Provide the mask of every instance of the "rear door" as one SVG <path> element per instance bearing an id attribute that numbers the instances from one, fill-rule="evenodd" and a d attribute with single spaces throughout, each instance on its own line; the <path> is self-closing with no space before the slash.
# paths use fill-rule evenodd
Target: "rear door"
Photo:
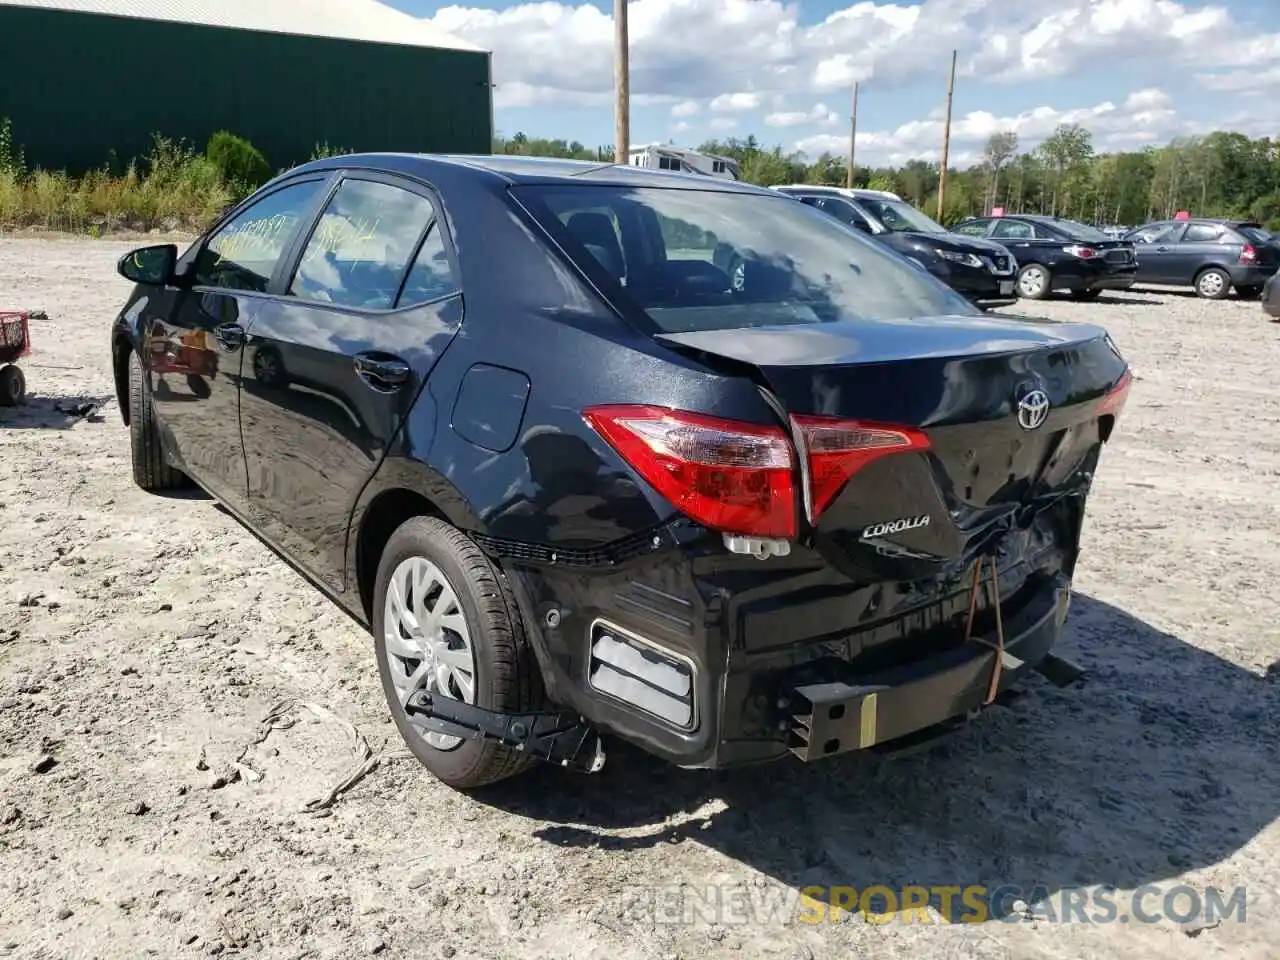
<path id="1" fill-rule="evenodd" d="M 343 560 L 348 519 L 356 498 L 377 467 L 437 360 L 462 323 L 462 304 L 451 243 L 445 230 L 439 198 L 428 188 L 393 177 L 364 172 L 343 174 L 310 232 L 296 242 L 278 296 L 263 304 L 248 331 L 241 408 L 251 516 L 263 531 L 302 566 L 335 590 L 343 590 Z"/>
<path id="2" fill-rule="evenodd" d="M 170 448 L 180 456 L 185 471 L 233 509 L 242 510 L 246 503 L 247 487 L 238 411 L 243 335 L 263 304 L 272 281 L 296 235 L 323 197 L 326 175 L 293 180 L 257 198 L 216 229 L 203 244 L 186 254 L 182 266 L 193 273 L 193 285 L 175 291 L 171 303 L 162 315 L 147 319 L 143 346 L 157 420 Z"/>
<path id="3" fill-rule="evenodd" d="M 1192 222 L 1187 225 L 1180 239 L 1174 244 L 1167 258 L 1169 282 L 1184 285 L 1193 284 L 1197 274 L 1206 266 L 1230 264 L 1238 260 L 1242 244 L 1239 238 L 1223 224 Z"/>

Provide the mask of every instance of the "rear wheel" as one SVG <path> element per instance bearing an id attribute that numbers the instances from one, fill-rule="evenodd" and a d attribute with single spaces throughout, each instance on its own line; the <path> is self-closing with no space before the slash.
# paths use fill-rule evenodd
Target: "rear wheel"
<path id="1" fill-rule="evenodd" d="M 537 710 L 542 704 L 541 680 L 512 594 L 502 575 L 468 537 L 439 519 L 415 516 L 402 524 L 390 538 L 381 558 L 374 590 L 373 625 L 376 657 L 383 691 L 400 734 L 415 757 L 440 780 L 457 789 L 471 789 L 519 774 L 534 762 L 532 758 L 492 741 L 459 738 L 423 730 L 412 724 L 403 704 L 420 688 L 436 698 L 450 698 L 504 713 Z"/>
<path id="2" fill-rule="evenodd" d="M 1215 267 L 1203 270 L 1195 279 L 1195 288 L 1198 295 L 1203 298 L 1217 300 L 1226 298 L 1229 294 L 1231 287 L 1231 278 L 1224 270 Z"/>
<path id="3" fill-rule="evenodd" d="M 188 477 L 169 465 L 165 457 L 163 446 L 154 418 L 151 396 L 144 379 L 140 361 L 136 353 L 130 353 L 128 383 L 129 423 L 133 474 L 135 482 L 142 490 L 157 491 L 183 488 L 189 485 Z"/>
<path id="4" fill-rule="evenodd" d="M 18 406 L 24 402 L 26 390 L 25 377 L 20 368 L 14 365 L 9 365 L 0 370 L 0 406 Z"/>
<path id="5" fill-rule="evenodd" d="M 1038 264 L 1027 264 L 1020 268 L 1017 278 L 1017 291 L 1020 298 L 1035 300 L 1039 300 L 1048 296 L 1051 291 L 1051 274 L 1047 268 Z"/>

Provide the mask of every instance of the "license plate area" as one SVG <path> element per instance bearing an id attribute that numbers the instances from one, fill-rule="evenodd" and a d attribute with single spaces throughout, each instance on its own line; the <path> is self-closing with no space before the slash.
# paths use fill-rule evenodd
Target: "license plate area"
<path id="1" fill-rule="evenodd" d="M 1013 280 L 1002 280 L 999 284 L 999 291 L 1001 296 L 1009 296 L 1013 294 L 1015 285 Z"/>

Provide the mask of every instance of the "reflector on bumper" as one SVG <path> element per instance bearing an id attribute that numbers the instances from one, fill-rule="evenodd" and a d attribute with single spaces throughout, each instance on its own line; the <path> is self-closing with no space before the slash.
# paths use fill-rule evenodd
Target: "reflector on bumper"
<path id="1" fill-rule="evenodd" d="M 591 655 L 589 667 L 589 683 L 593 689 L 612 698 L 629 704 L 681 730 L 691 730 L 696 724 L 693 689 L 693 665 L 685 659 L 666 651 L 660 646 L 604 621 L 597 620 L 591 626 Z"/>

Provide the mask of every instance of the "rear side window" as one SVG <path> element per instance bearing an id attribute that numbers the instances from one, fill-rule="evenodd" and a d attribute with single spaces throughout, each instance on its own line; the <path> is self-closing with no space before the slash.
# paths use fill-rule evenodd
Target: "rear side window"
<path id="1" fill-rule="evenodd" d="M 284 187 L 267 195 L 233 217 L 213 234 L 196 256 L 194 275 L 196 285 L 250 292 L 265 292 L 279 262 L 303 219 L 310 210 L 325 181 L 313 180 Z"/>
<path id="2" fill-rule="evenodd" d="M 437 221 L 431 225 L 405 281 L 404 286 L 398 301 L 397 306 L 409 306 L 433 301 L 459 292 L 460 287 L 450 261 L 440 225 Z"/>
<path id="3" fill-rule="evenodd" d="M 1236 228 L 1237 232 L 1243 236 L 1248 242 L 1256 244 L 1261 243 L 1265 244 L 1271 242 L 1271 236 L 1259 227 L 1251 225 L 1243 225 Z"/>
<path id="4" fill-rule="evenodd" d="M 1222 240 L 1226 232 L 1225 227 L 1215 224 L 1205 224 L 1193 223 L 1187 226 L 1182 242 L 1192 243 L 1197 242 L 1214 242 Z"/>
<path id="5" fill-rule="evenodd" d="M 606 294 L 623 308 L 642 312 L 662 333 L 829 322 L 846 319 L 885 319 L 979 312 L 951 289 L 870 238 L 850 230 L 828 215 L 782 195 L 703 189 L 577 184 L 516 187 L 511 191 Z"/>
<path id="6" fill-rule="evenodd" d="M 390 309 L 396 302 L 403 278 L 435 211 L 428 199 L 413 192 L 381 182 L 345 179 L 321 215 L 299 261 L 289 292 L 292 297 L 361 309 Z"/>

